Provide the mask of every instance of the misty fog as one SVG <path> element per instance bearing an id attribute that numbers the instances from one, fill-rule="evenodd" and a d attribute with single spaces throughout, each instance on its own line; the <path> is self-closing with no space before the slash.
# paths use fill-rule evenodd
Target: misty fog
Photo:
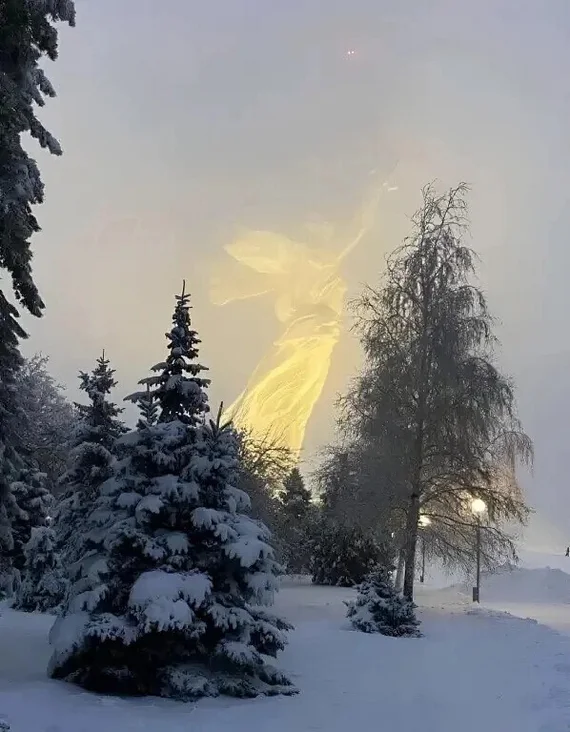
<path id="1" fill-rule="evenodd" d="M 25 323 L 31 335 L 28 350 L 49 353 L 52 373 L 77 397 L 77 370 L 88 369 L 104 347 L 117 370 L 121 395 L 129 393 L 151 365 L 161 359 L 173 300 L 184 276 L 193 295 L 194 322 L 203 342 L 200 360 L 211 368 L 212 403 L 233 401 L 278 333 L 271 300 L 261 298 L 216 307 L 210 297 L 210 275 L 239 228 L 267 229 L 295 238 L 308 222 L 327 222 L 343 240 L 376 174 L 398 189 L 382 199 L 373 229 L 342 265 L 350 299 L 364 282 L 378 282 L 386 255 L 406 234 L 423 185 L 435 179 L 441 189 L 465 179 L 471 186 L 472 243 L 481 256 L 480 281 L 500 322 L 501 362 L 517 382 L 521 417 L 537 448 L 535 476 L 527 481 L 530 504 L 562 530 L 570 510 L 567 457 L 570 361 L 566 323 L 570 294 L 566 281 L 570 260 L 565 239 L 569 226 L 570 7 L 566 0 L 433 0 L 429 2 L 370 0 L 216 0 L 206 3 L 189 0 L 77 0 L 77 29 L 61 28 L 60 61 L 48 70 L 59 95 L 42 114 L 65 148 L 62 160 L 39 156 L 47 201 L 37 212 L 44 232 L 33 239 L 36 279 L 48 307 L 42 321 Z M 347 313 L 326 386 L 309 424 L 303 455 L 308 461 L 333 434 L 333 402 L 359 363 L 359 352 Z"/>

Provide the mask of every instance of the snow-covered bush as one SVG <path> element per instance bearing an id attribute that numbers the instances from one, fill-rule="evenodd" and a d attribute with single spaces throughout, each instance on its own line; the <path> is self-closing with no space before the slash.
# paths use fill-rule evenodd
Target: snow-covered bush
<path id="1" fill-rule="evenodd" d="M 386 569 L 380 568 L 370 573 L 360 585 L 356 599 L 346 603 L 348 608 L 347 615 L 354 629 L 368 633 L 379 633 L 386 636 L 405 637 L 420 637 L 419 622 L 416 617 L 414 603 L 404 598 L 395 588 Z"/>
<path id="2" fill-rule="evenodd" d="M 202 421 L 207 408 L 206 381 L 197 375 L 204 368 L 195 363 L 197 336 L 190 328 L 188 296 L 178 297 L 169 339 L 170 356 L 155 369 L 163 374 L 152 381 L 150 393 L 160 406 L 156 424 L 143 423 L 118 441 L 120 458 L 113 475 L 101 485 L 98 500 L 86 523 L 86 550 L 79 573 L 67 596 L 62 616 L 56 621 L 50 639 L 54 648 L 49 674 L 98 692 L 172 697 L 185 700 L 222 694 L 241 697 L 295 692 L 288 679 L 266 661 L 284 647 L 288 624 L 267 613 L 263 606 L 272 603 L 280 569 L 274 559 L 266 526 L 248 517 L 249 497 L 235 486 L 238 475 L 238 440 L 232 427 Z"/>
<path id="3" fill-rule="evenodd" d="M 52 612 L 57 611 L 63 600 L 66 588 L 66 583 L 60 560 L 55 548 L 55 533 L 50 527 L 38 527 L 32 529 L 31 537 L 24 549 L 25 564 L 22 576 L 22 582 L 17 594 L 14 608 L 28 612 Z"/>
<path id="4" fill-rule="evenodd" d="M 322 519 L 314 525 L 310 542 L 311 554 L 311 566 L 312 580 L 315 584 L 351 587 L 359 584 L 367 574 L 371 572 L 384 558 L 381 548 L 373 538 L 364 534 L 358 527 L 345 525 L 329 519 Z"/>

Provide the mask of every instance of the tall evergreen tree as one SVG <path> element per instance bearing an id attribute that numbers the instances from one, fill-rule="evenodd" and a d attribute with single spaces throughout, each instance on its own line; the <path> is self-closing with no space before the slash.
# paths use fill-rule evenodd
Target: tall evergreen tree
<path id="1" fill-rule="evenodd" d="M 287 476 L 284 482 L 283 489 L 280 495 L 281 500 L 288 514 L 293 518 L 300 520 L 307 516 L 311 506 L 311 492 L 306 486 L 302 475 L 298 467 L 294 467 Z"/>
<path id="2" fill-rule="evenodd" d="M 238 477 L 238 440 L 232 427 L 202 421 L 207 408 L 206 381 L 198 378 L 196 339 L 188 314 L 188 294 L 178 296 L 172 330 L 167 336 L 172 359 L 162 367 L 172 378 L 158 379 L 156 393 L 160 412 L 157 424 L 143 425 L 119 440 L 123 457 L 111 478 L 102 485 L 96 508 L 89 518 L 86 536 L 99 553 L 84 557 L 82 573 L 71 589 L 61 618 L 56 622 L 51 639 L 54 646 L 50 675 L 72 681 L 90 689 L 113 693 L 148 694 L 186 699 L 223 694 L 246 696 L 294 691 L 287 680 L 264 661 L 263 655 L 274 654 L 284 645 L 285 624 L 258 608 L 271 602 L 279 569 L 274 559 L 267 528 L 245 515 L 249 502 L 247 495 L 235 487 Z"/>
<path id="3" fill-rule="evenodd" d="M 0 264 L 11 276 L 14 293 L 19 302 L 32 314 L 39 316 L 44 306 L 32 277 L 31 264 L 30 237 L 40 229 L 31 207 L 43 202 L 44 189 L 36 162 L 30 158 L 22 144 L 22 135 L 28 133 L 44 148 L 54 155 L 61 155 L 62 151 L 59 143 L 37 118 L 34 105 L 44 106 L 44 97 L 55 97 L 55 90 L 38 64 L 43 56 L 55 61 L 58 53 L 58 35 L 52 23 L 62 21 L 74 25 L 75 17 L 73 0 L 54 0 L 49 3 L 38 0 L 3 0 L 0 13 L 0 149 L 2 164 L 0 168 Z"/>
<path id="4" fill-rule="evenodd" d="M 12 288 L 18 302 L 33 315 L 40 316 L 44 306 L 32 277 L 30 237 L 40 229 L 31 207 L 42 202 L 44 190 L 37 165 L 29 156 L 22 144 L 22 136 L 27 132 L 52 154 L 62 154 L 59 144 L 36 117 L 34 105 L 43 106 L 45 96 L 55 96 L 55 91 L 38 63 L 44 55 L 53 60 L 57 57 L 57 33 L 52 23 L 61 21 L 74 25 L 74 5 L 72 0 L 58 0 L 48 3 L 37 0 L 3 0 L 0 6 L 0 268 L 6 270 L 11 279 Z M 22 363 L 18 342 L 27 336 L 18 322 L 18 311 L 0 289 L 0 575 L 10 575 L 10 553 L 12 549 L 11 518 L 18 511 L 10 491 L 10 485 L 23 465 L 18 453 L 18 441 L 14 429 L 15 408 L 13 387 L 16 374 Z"/>
<path id="5" fill-rule="evenodd" d="M 185 292 L 185 282 L 183 282 L 182 294 L 176 297 L 176 304 L 172 319 L 172 328 L 166 335 L 169 353 L 165 361 L 159 363 L 151 368 L 155 375 L 142 379 L 139 383 L 147 387 L 146 391 L 133 394 L 126 398 L 148 409 L 149 402 L 154 401 L 159 405 L 158 421 L 169 422 L 176 420 L 188 425 L 193 426 L 203 421 L 209 408 L 205 390 L 211 381 L 199 375 L 207 369 L 197 361 L 199 341 L 197 332 L 191 327 L 190 312 L 190 295 Z"/>
<path id="6" fill-rule="evenodd" d="M 283 557 L 288 573 L 304 573 L 310 570 L 311 554 L 308 547 L 308 539 L 315 520 L 315 508 L 311 501 L 311 492 L 306 488 L 303 477 L 298 467 L 293 467 L 286 476 L 283 482 L 283 488 L 279 495 L 282 516 L 279 525 Z"/>
<path id="7" fill-rule="evenodd" d="M 6 592 L 10 593 L 13 582 L 12 561 L 14 542 L 12 522 L 20 513 L 10 486 L 26 466 L 17 449 L 18 443 L 16 425 L 20 418 L 16 393 L 16 379 L 18 371 L 22 364 L 22 359 L 18 347 L 19 339 L 26 336 L 17 321 L 18 313 L 15 307 L 9 304 L 0 290 L 0 596 Z"/>
<path id="8" fill-rule="evenodd" d="M 110 363 L 103 353 L 98 360 L 92 373 L 80 372 L 80 387 L 88 396 L 89 404 L 76 404 L 78 418 L 70 451 L 69 467 L 61 480 L 63 494 L 56 511 L 56 528 L 58 547 L 67 569 L 71 569 L 72 557 L 77 558 L 77 543 L 83 541 L 82 523 L 92 508 L 102 482 L 112 475 L 114 458 L 113 451 L 116 439 L 127 431 L 119 417 L 123 410 L 107 398 L 117 384 Z"/>

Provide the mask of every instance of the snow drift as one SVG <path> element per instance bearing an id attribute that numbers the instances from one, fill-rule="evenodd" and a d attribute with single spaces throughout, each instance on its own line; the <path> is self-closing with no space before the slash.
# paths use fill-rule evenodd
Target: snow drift
<path id="1" fill-rule="evenodd" d="M 559 569 L 547 567 L 531 569 L 522 567 L 504 567 L 492 573 L 483 573 L 481 581 L 481 593 L 482 601 L 486 603 L 541 603 L 570 604 L 570 574 Z M 463 584 L 460 589 L 462 593 L 471 594 L 471 585 Z"/>

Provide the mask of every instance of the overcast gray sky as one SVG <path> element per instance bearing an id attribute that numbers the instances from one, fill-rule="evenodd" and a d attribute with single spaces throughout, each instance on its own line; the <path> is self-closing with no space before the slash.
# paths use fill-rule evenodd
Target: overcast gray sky
<path id="1" fill-rule="evenodd" d="M 36 276 L 47 304 L 46 317 L 29 326 L 28 351 L 43 351 L 51 356 L 52 369 L 76 397 L 77 369 L 89 369 L 104 346 L 117 368 L 122 396 L 162 357 L 173 297 L 184 275 L 194 296 L 194 319 L 203 341 L 202 360 L 211 367 L 213 401 L 234 399 L 258 360 L 279 332 L 269 300 L 216 308 L 208 298 L 210 271 L 239 226 L 266 228 L 293 235 L 309 216 L 322 216 L 343 232 L 364 197 L 372 167 L 385 172 L 399 189 L 382 206 L 376 228 L 344 266 L 351 295 L 381 274 L 384 255 L 407 233 L 407 218 L 418 205 L 421 185 L 436 178 L 444 187 L 465 179 L 473 186 L 471 201 L 473 244 L 482 255 L 481 281 L 501 322 L 502 362 L 518 382 L 521 414 L 537 448 L 536 475 L 529 483 L 529 500 L 563 530 L 570 515 L 570 493 L 567 467 L 570 390 L 568 251 L 569 212 L 570 4 L 565 0 L 270 0 L 77 0 L 77 29 L 62 31 L 59 61 L 48 68 L 59 95 L 43 115 L 64 146 L 64 159 L 39 159 L 46 185 L 46 203 L 38 212 L 44 233 L 34 238 Z M 358 364 L 358 348 L 348 333 L 337 348 L 328 384 L 308 429 L 307 456 L 331 437 L 332 403 Z"/>

